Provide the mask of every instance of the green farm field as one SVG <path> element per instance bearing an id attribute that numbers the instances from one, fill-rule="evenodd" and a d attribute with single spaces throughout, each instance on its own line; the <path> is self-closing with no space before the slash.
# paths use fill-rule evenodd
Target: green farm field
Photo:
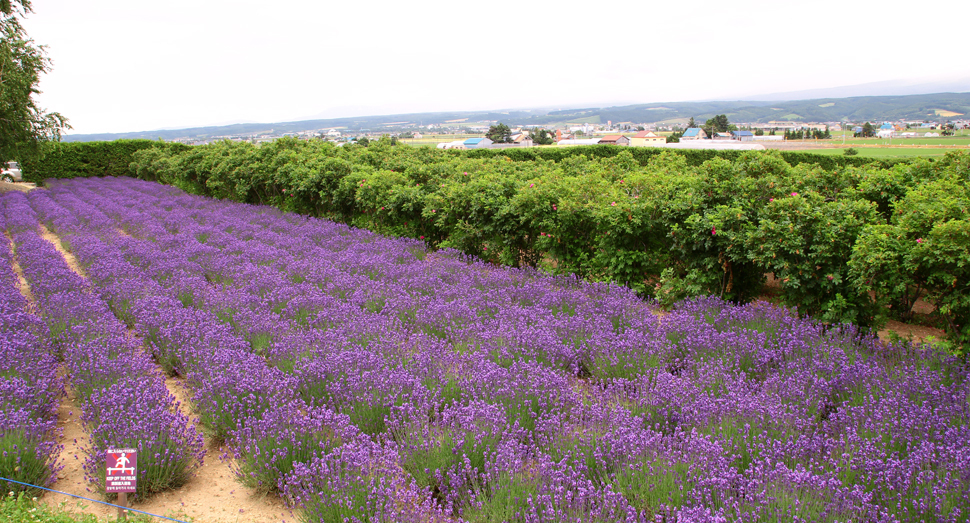
<path id="1" fill-rule="evenodd" d="M 970 145 L 970 130 L 956 130 L 954 136 L 942 137 L 895 137 L 891 141 L 893 145 L 942 145 L 963 146 Z M 850 130 L 845 132 L 832 132 L 833 139 L 826 142 L 833 143 L 842 143 L 844 133 L 845 143 L 860 144 L 889 144 L 890 140 L 882 138 L 855 138 Z M 908 132 L 916 132 L 920 134 L 927 132 L 939 133 L 939 130 L 913 130 Z"/>
<path id="2" fill-rule="evenodd" d="M 901 158 L 924 157 L 929 158 L 942 157 L 948 152 L 958 151 L 962 149 L 950 148 L 908 147 L 890 147 L 855 147 L 860 157 L 884 158 Z M 821 147 L 817 148 L 807 148 L 803 151 L 815 154 L 838 156 L 844 154 L 845 149 L 838 147 Z"/>
<path id="3" fill-rule="evenodd" d="M 480 134 L 437 134 L 435 135 L 426 135 L 419 139 L 399 139 L 400 143 L 416 146 L 425 146 L 429 145 L 433 146 L 441 143 L 445 143 L 460 140 L 465 140 L 469 138 L 478 138 L 483 136 Z"/>

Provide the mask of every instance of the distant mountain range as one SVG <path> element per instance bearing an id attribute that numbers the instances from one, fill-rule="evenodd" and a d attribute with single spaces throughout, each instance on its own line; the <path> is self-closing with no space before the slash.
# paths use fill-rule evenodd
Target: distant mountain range
<path id="1" fill-rule="evenodd" d="M 767 123 L 771 121 L 834 122 L 845 120 L 852 122 L 913 120 L 942 121 L 970 115 L 970 92 L 883 96 L 860 96 L 844 98 L 820 98 L 782 101 L 768 99 L 758 100 L 682 102 L 643 104 L 611 107 L 551 110 L 545 109 L 505 111 L 446 112 L 339 118 L 272 123 L 242 123 L 230 125 L 122 133 L 70 135 L 64 137 L 64 141 L 89 141 L 142 138 L 171 140 L 181 138 L 203 140 L 221 136 L 297 133 L 304 131 L 335 128 L 352 132 L 391 132 L 433 124 L 456 126 L 502 122 L 512 126 L 551 126 L 587 123 L 618 123 L 649 124 L 662 122 L 683 123 L 692 117 L 701 122 L 718 114 L 726 114 L 732 123 Z"/>
<path id="2" fill-rule="evenodd" d="M 775 93 L 742 97 L 741 100 L 766 101 L 784 101 L 835 98 L 918 95 L 937 93 L 961 93 L 970 92 L 970 77 L 954 78 L 940 79 L 930 82 L 926 79 L 920 79 L 911 81 L 901 80 L 880 81 L 854 85 Z"/>

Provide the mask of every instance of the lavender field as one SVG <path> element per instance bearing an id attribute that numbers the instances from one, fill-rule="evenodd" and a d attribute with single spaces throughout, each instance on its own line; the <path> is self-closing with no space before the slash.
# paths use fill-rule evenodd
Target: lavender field
<path id="1" fill-rule="evenodd" d="M 711 298 L 686 301 L 665 312 L 625 288 L 491 265 L 449 250 L 428 252 L 422 242 L 388 237 L 278 210 L 187 195 L 172 187 L 124 178 L 53 181 L 48 190 L 0 195 L 0 411 L 0 474 L 51 485 L 59 467 L 54 415 L 65 385 L 74 388 L 91 441 L 85 469 L 93 486 L 103 485 L 104 450 L 110 446 L 139 448 L 139 498 L 183 485 L 205 459 L 204 438 L 228 443 L 233 470 L 250 490 L 283 497 L 306 521 L 631 522 L 919 521 L 960 522 L 970 519 L 970 384 L 966 364 L 931 348 L 885 344 L 848 326 L 825 326 L 762 302 L 741 307 Z M 165 374 L 180 376 L 191 397 L 191 416 L 185 415 L 165 386 Z M 42 234 L 54 232 L 81 265 L 76 274 Z M 20 292 L 15 264 L 29 285 L 29 300 Z"/>

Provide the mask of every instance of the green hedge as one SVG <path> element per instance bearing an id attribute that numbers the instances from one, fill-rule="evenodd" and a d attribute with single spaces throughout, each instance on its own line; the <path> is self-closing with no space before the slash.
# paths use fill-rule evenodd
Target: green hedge
<path id="1" fill-rule="evenodd" d="M 862 326 L 877 326 L 888 317 L 907 319 L 917 296 L 936 304 L 935 315 L 956 343 L 970 341 L 970 217 L 970 153 L 952 153 L 940 160 L 875 161 L 856 157 L 830 157 L 802 153 L 672 150 L 605 146 L 461 151 L 391 145 L 388 140 L 372 142 L 369 147 L 282 139 L 259 147 L 248 143 L 221 142 L 199 147 L 154 146 L 138 149 L 132 154 L 131 175 L 178 186 L 189 192 L 248 203 L 274 205 L 284 210 L 328 218 L 391 235 L 423 238 L 432 248 L 454 248 L 499 263 L 579 275 L 590 280 L 620 283 L 667 304 L 691 295 L 715 295 L 745 303 L 763 293 L 766 272 L 780 279 L 783 303 L 829 322 L 851 321 Z"/>
<path id="2" fill-rule="evenodd" d="M 481 158 L 504 156 L 516 161 L 548 160 L 558 162 L 567 157 L 584 156 L 591 158 L 611 158 L 624 151 L 628 152 L 642 165 L 646 165 L 649 160 L 666 152 L 681 155 L 687 160 L 688 165 L 699 166 L 705 162 L 717 158 L 736 160 L 746 151 L 732 150 L 692 149 L 667 149 L 651 147 L 630 147 L 611 145 L 586 145 L 582 146 L 503 149 L 499 150 L 479 149 L 469 151 L 469 157 Z M 871 158 L 822 155 L 799 151 L 780 151 L 781 157 L 792 166 L 804 163 L 816 165 L 828 170 L 851 166 L 860 167 L 866 165 L 876 165 L 883 168 L 888 168 L 900 163 L 905 164 L 912 160 L 906 159 L 875 159 Z"/>
<path id="3" fill-rule="evenodd" d="M 50 178 L 66 178 L 108 176 L 123 176 L 129 174 L 129 166 L 136 151 L 148 148 L 162 148 L 173 153 L 186 151 L 189 147 L 182 144 L 147 140 L 118 140 L 109 142 L 49 142 L 43 145 L 43 153 L 40 160 L 27 162 L 23 166 L 25 180 L 38 183 Z"/>

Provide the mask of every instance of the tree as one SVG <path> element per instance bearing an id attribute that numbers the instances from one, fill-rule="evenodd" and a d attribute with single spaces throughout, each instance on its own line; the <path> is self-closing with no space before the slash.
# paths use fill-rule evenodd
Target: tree
<path id="1" fill-rule="evenodd" d="M 867 138 L 874 137 L 876 133 L 875 127 L 871 123 L 867 122 L 862 126 L 861 132 L 855 133 L 854 132 L 854 136 L 859 137 Z"/>
<path id="2" fill-rule="evenodd" d="M 550 145 L 554 143 L 554 139 L 552 133 L 546 129 L 536 128 L 531 131 L 530 135 L 535 145 Z"/>
<path id="3" fill-rule="evenodd" d="M 511 131 L 509 127 L 503 123 L 499 123 L 496 125 L 491 126 L 485 136 L 495 143 L 512 143 L 511 135 Z"/>
<path id="4" fill-rule="evenodd" d="M 679 143 L 683 133 L 679 132 L 674 132 L 670 135 L 668 135 L 666 139 L 666 143 Z"/>
<path id="5" fill-rule="evenodd" d="M 692 128 L 697 127 L 694 117 L 691 117 L 687 124 L 687 128 Z"/>
<path id="6" fill-rule="evenodd" d="M 714 133 L 725 133 L 734 130 L 738 128 L 730 123 L 726 115 L 722 114 L 720 115 L 716 115 L 714 118 L 708 119 L 703 127 L 708 136 L 713 137 Z"/>
<path id="7" fill-rule="evenodd" d="M 36 45 L 26 34 L 18 18 L 32 11 L 29 0 L 0 0 L 0 160 L 21 160 L 39 157 L 41 153 L 41 143 L 48 141 L 59 141 L 62 129 L 70 129 L 66 118 L 55 112 L 48 112 L 37 105 L 34 95 L 39 94 L 38 86 L 41 75 L 50 71 L 51 65 L 45 47 Z"/>

